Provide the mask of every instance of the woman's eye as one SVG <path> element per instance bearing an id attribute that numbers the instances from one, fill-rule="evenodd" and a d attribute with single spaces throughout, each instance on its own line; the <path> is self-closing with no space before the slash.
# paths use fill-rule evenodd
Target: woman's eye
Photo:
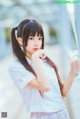
<path id="1" fill-rule="evenodd" d="M 34 38 L 29 38 L 30 40 L 34 40 Z"/>
<path id="2" fill-rule="evenodd" d="M 39 38 L 39 40 L 42 40 L 42 38 Z"/>

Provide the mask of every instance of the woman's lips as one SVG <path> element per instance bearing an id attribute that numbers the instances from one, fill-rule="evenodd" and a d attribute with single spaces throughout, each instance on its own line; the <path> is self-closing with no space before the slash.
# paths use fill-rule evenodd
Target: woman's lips
<path id="1" fill-rule="evenodd" d="M 40 48 L 33 48 L 34 51 L 36 51 Z"/>

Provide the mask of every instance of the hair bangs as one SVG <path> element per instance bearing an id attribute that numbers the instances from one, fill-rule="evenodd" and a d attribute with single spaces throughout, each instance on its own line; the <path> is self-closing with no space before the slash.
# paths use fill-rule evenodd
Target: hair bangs
<path id="1" fill-rule="evenodd" d="M 26 29 L 26 34 L 28 34 L 28 36 L 35 36 L 37 33 L 37 36 L 40 36 L 45 37 L 43 35 L 43 31 L 42 27 L 39 23 L 31 21 L 27 24 L 26 23 L 26 27 L 27 31 Z"/>
<path id="2" fill-rule="evenodd" d="M 27 43 L 29 36 L 33 36 L 34 37 L 37 33 L 37 36 L 39 36 L 43 37 L 43 42 L 44 42 L 44 36 L 44 35 L 42 27 L 38 22 L 34 21 L 30 21 L 24 26 L 23 30 L 23 34 L 22 39 L 23 37 L 23 42 L 24 46 L 27 46 Z M 43 43 L 42 42 L 42 47 L 43 49 L 43 44 L 45 43 Z"/>

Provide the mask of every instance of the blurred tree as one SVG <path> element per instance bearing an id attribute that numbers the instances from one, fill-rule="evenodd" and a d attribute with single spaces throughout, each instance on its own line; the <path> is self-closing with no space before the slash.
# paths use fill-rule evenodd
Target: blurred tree
<path id="1" fill-rule="evenodd" d="M 5 34 L 6 42 L 9 43 L 10 41 L 10 28 L 6 27 L 8 28 L 5 28 Z"/>
<path id="2" fill-rule="evenodd" d="M 50 39 L 48 44 L 53 45 L 53 44 L 58 43 L 58 33 L 56 29 L 57 28 L 55 28 L 51 26 L 49 28 Z"/>
<path id="3" fill-rule="evenodd" d="M 57 31 L 54 27 L 50 27 L 50 35 L 56 38 L 57 38 Z"/>

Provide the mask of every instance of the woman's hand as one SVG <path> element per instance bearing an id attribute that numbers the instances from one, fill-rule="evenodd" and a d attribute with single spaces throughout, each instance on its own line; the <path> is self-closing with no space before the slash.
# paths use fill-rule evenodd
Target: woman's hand
<path id="1" fill-rule="evenodd" d="M 40 49 L 36 51 L 35 51 L 32 56 L 33 59 L 33 57 L 38 58 L 36 57 L 43 59 L 47 58 L 46 57 L 46 52 L 45 54 L 44 50 Z"/>
<path id="2" fill-rule="evenodd" d="M 74 60 L 76 61 L 72 61 L 71 64 L 71 71 L 76 75 L 79 71 L 80 73 L 80 61 L 78 60 Z"/>
<path id="3" fill-rule="evenodd" d="M 37 60 L 37 58 L 45 59 L 46 57 L 46 52 L 45 54 L 44 50 L 40 49 L 36 51 L 32 54 L 32 57 L 33 61 Z M 39 91 L 41 96 L 44 97 L 44 91 L 40 90 Z"/>

